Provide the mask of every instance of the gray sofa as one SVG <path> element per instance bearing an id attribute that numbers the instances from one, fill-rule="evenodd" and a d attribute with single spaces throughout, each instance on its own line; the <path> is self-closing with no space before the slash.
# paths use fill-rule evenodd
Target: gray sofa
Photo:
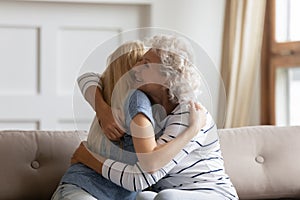
<path id="1" fill-rule="evenodd" d="M 226 170 L 236 188 L 241 199 L 273 199 L 286 198 L 300 199 L 300 127 L 253 126 L 249 127 L 219 130 L 220 141 L 225 163 Z M 80 141 L 86 139 L 87 135 L 86 132 L 74 131 L 0 131 L 0 156 L 1 160 L 0 169 L 0 200 L 35 199 L 41 200 L 50 198 L 64 172 L 69 165 L 70 158 L 75 148 L 79 145 Z"/>

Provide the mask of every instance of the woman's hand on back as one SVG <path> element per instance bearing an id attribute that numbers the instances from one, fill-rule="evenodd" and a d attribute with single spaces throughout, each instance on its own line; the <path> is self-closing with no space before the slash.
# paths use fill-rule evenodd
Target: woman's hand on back
<path id="1" fill-rule="evenodd" d="M 119 128 L 114 119 L 111 108 L 104 100 L 100 89 L 96 86 L 92 85 L 93 86 L 88 87 L 84 95 L 84 96 L 87 101 L 92 107 L 95 110 L 97 118 L 102 129 L 107 138 L 113 141 L 118 141 L 124 134 L 124 132 Z"/>
<path id="2" fill-rule="evenodd" d="M 102 105 L 101 109 L 97 109 L 96 107 L 96 112 L 97 118 L 102 129 L 107 138 L 113 141 L 119 141 L 120 139 L 125 133 L 120 129 L 115 120 L 110 106 L 107 105 L 107 106 Z"/>
<path id="3" fill-rule="evenodd" d="M 190 114 L 189 118 L 189 122 L 190 128 L 193 128 L 193 131 L 195 135 L 205 126 L 207 117 L 206 114 L 207 111 L 204 108 L 200 103 L 192 102 L 191 100 L 189 107 Z"/>
<path id="4" fill-rule="evenodd" d="M 71 160 L 71 164 L 80 163 L 81 163 L 87 166 L 96 171 L 96 172 L 101 174 L 102 172 L 102 166 L 105 161 L 105 158 L 100 156 L 100 155 L 94 153 L 88 149 L 86 141 L 84 141 L 80 143 L 80 144 L 73 154 Z"/>

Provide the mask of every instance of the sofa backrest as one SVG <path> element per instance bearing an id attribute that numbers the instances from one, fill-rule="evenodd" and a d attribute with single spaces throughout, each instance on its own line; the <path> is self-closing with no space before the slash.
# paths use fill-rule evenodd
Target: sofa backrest
<path id="1" fill-rule="evenodd" d="M 228 129 L 219 130 L 219 133 L 222 151 L 225 163 L 225 168 L 237 190 L 238 194 L 241 199 L 256 199 L 279 198 L 293 198 L 300 199 L 300 126 L 296 127 L 254 126 L 252 127 L 248 127 Z"/>
<path id="2" fill-rule="evenodd" d="M 248 127 L 219 130 L 221 147 L 224 158 L 226 171 L 229 175 L 241 199 L 293 198 L 300 198 L 300 152 L 300 127 L 290 127 L 256 126 Z M 60 181 L 61 177 L 69 165 L 71 156 L 81 140 L 85 140 L 87 136 L 86 132 L 68 131 L 0 131 L 0 200 L 17 200 L 21 199 L 40 200 L 49 200 L 52 194 Z"/>
<path id="3" fill-rule="evenodd" d="M 58 184 L 63 174 L 69 165 L 71 156 L 81 140 L 85 140 L 87 136 L 86 132 L 64 131 L 0 131 L 0 156 L 1 160 L 0 169 L 0 200 L 18 200 L 16 199 L 45 200 L 49 200 L 51 196 Z"/>

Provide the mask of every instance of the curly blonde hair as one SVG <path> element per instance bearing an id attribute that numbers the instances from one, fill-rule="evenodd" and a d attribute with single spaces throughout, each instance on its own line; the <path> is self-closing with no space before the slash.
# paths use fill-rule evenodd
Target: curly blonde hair
<path id="1" fill-rule="evenodd" d="M 167 82 L 165 83 L 168 88 L 169 92 L 170 100 L 177 103 L 186 102 L 191 100 L 195 101 L 197 97 L 196 97 L 200 92 L 200 83 L 201 81 L 196 66 L 194 66 L 194 54 L 193 49 L 191 45 L 185 38 L 173 35 L 157 35 L 150 38 L 145 41 L 145 46 L 152 49 L 160 58 L 162 63 L 161 70 L 162 74 L 166 76 Z"/>

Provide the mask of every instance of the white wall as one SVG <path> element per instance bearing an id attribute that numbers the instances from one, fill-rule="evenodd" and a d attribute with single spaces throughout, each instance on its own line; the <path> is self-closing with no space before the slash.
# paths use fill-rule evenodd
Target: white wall
<path id="1" fill-rule="evenodd" d="M 0 125 L 0 129 L 36 129 L 49 130 L 53 129 L 60 130 L 88 129 L 94 113 L 79 93 L 76 83 L 76 78 L 83 62 L 92 50 L 102 42 L 123 31 L 143 26 L 149 26 L 149 16 L 145 15 L 150 10 L 148 4 L 141 4 L 137 1 L 126 4 L 115 1 L 112 5 L 99 0 L 94 3 L 87 3 L 81 0 L 81 3 L 48 1 L 23 1 L 0 1 Z M 94 63 L 98 72 L 103 72 L 106 57 L 97 59 Z M 121 39 L 116 41 L 116 46 L 121 43 Z M 74 114 L 76 118 L 76 124 L 74 124 Z M 78 113 L 84 109 L 84 113 Z M 76 90 L 78 95 L 74 94 Z"/>
<path id="2" fill-rule="evenodd" d="M 71 105 L 72 97 L 72 89 L 78 67 L 90 50 L 94 48 L 92 44 L 99 40 L 103 41 L 108 37 L 120 31 L 147 26 L 153 26 L 175 30 L 184 34 L 205 48 L 219 70 L 220 66 L 225 0 L 111 0 L 23 0 L 21 1 L 0 1 L 0 41 L 0 50 L 2 57 L 0 61 L 0 129 L 68 129 L 73 128 L 73 114 Z M 207 77 L 212 82 L 217 82 L 217 78 L 212 75 Z M 88 125 L 89 121 L 82 119 L 82 127 Z M 62 78 L 61 74 L 69 74 L 70 70 L 73 75 Z M 217 108 L 218 99 L 214 99 L 213 105 Z M 15 71 L 19 72 L 16 78 Z M 102 34 L 104 29 L 105 35 Z"/>
<path id="3" fill-rule="evenodd" d="M 220 67 L 222 41 L 224 18 L 225 4 L 225 0 L 153 0 L 152 13 L 152 26 L 154 26 L 173 29 L 182 33 L 186 35 L 194 40 L 206 49 L 208 53 L 212 58 L 218 67 Z"/>
<path id="4" fill-rule="evenodd" d="M 225 0 L 153 0 L 153 4 L 151 10 L 151 20 L 152 26 L 171 29 L 180 32 L 189 37 L 204 48 L 215 64 L 218 71 L 220 70 L 221 61 L 222 45 L 223 30 L 225 7 Z M 213 75 L 209 77 L 205 77 L 209 83 L 216 83 L 215 88 L 212 95 L 214 97 L 218 97 L 218 77 Z M 213 112 L 214 118 L 217 119 L 218 103 L 218 98 L 213 98 L 214 111 Z"/>

